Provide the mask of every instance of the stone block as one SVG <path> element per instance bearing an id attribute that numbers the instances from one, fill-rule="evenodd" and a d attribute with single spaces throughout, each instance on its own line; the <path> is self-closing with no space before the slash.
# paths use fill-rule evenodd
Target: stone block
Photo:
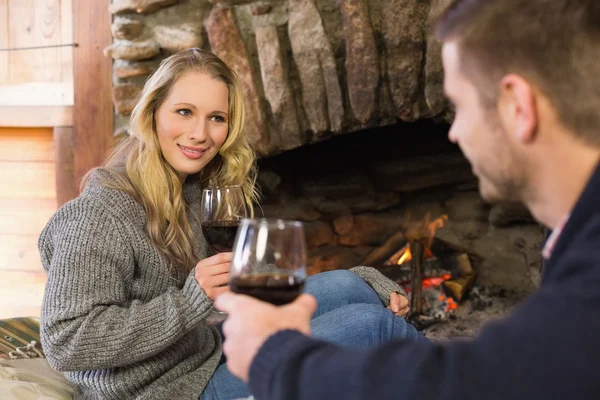
<path id="1" fill-rule="evenodd" d="M 359 264 L 364 257 L 365 251 L 360 251 L 360 249 L 351 249 L 343 247 L 335 247 L 323 247 L 315 249 L 309 252 L 308 263 L 308 269 L 309 275 L 311 275 L 322 272 L 341 269 L 349 269 Z"/>
<path id="2" fill-rule="evenodd" d="M 116 77 L 121 78 L 127 78 L 139 76 L 145 76 L 149 75 L 156 70 L 159 64 L 158 60 L 135 62 L 131 62 L 123 60 L 115 60 L 113 64 L 113 72 Z"/>
<path id="3" fill-rule="evenodd" d="M 380 77 L 378 52 L 373 31 L 370 20 L 367 4 L 364 0 L 340 0 L 340 8 L 344 29 L 344 41 L 346 45 L 346 53 L 345 62 L 350 103 L 354 115 L 362 125 L 366 125 L 374 116 L 377 102 L 377 95 Z"/>
<path id="4" fill-rule="evenodd" d="M 357 215 L 353 217 L 353 223 L 352 228 L 344 234 L 339 234 L 338 243 L 345 246 L 376 246 L 380 245 L 390 236 L 402 228 L 403 220 L 400 215 L 392 213 L 385 213 L 383 214 L 367 214 Z"/>
<path id="5" fill-rule="evenodd" d="M 295 63 L 299 74 L 302 87 L 303 104 L 311 131 L 318 137 L 328 131 L 341 132 L 344 116 L 344 111 L 342 93 L 337 72 L 335 59 L 329 38 L 325 32 L 320 14 L 314 0 L 289 0 L 289 9 L 288 31 Z"/>
<path id="6" fill-rule="evenodd" d="M 141 34 L 144 28 L 144 22 L 127 18 L 122 18 L 116 17 L 111 27 L 112 36 L 116 39 L 123 40 L 132 40 L 138 38 Z"/>
<path id="7" fill-rule="evenodd" d="M 408 121 L 416 120 L 420 117 L 417 104 L 419 99 L 424 50 L 426 45 L 424 32 L 427 19 L 429 6 L 428 2 L 420 0 L 387 0 L 382 2 L 382 26 L 383 36 L 387 57 L 387 73 L 392 97 L 396 111 L 396 116 L 403 120 Z"/>
<path id="8" fill-rule="evenodd" d="M 142 88 L 141 86 L 133 84 L 121 84 L 113 87 L 112 94 L 112 99 L 118 113 L 124 115 L 129 115 L 135 106 L 137 102 L 137 98 Z"/>
<path id="9" fill-rule="evenodd" d="M 178 3 L 180 0 L 113 0 L 112 4 L 108 7 L 111 14 L 121 14 L 132 13 L 145 14 L 152 13 L 162 8 Z"/>
<path id="10" fill-rule="evenodd" d="M 276 25 L 256 27 L 255 32 L 262 79 L 265 96 L 270 104 L 276 130 L 279 135 L 278 148 L 286 150 L 301 146 L 304 141 L 301 133 L 293 94 L 289 82 L 286 64 L 282 54 L 281 45 Z"/>
<path id="11" fill-rule="evenodd" d="M 305 222 L 304 226 L 307 248 L 311 249 L 327 245 L 335 245 L 337 240 L 332 227 L 330 223 L 319 221 L 313 222 Z"/>
<path id="12" fill-rule="evenodd" d="M 216 5 L 211 11 L 206 26 L 207 31 L 212 50 L 231 68 L 237 72 L 245 98 L 248 118 L 246 119 L 245 132 L 250 138 L 259 156 L 266 155 L 271 151 L 271 140 L 268 125 L 262 107 L 263 102 L 259 94 L 259 89 L 257 85 L 257 78 L 254 74 L 247 50 L 231 8 L 223 5 Z"/>
<path id="13" fill-rule="evenodd" d="M 114 59 L 117 59 L 133 61 L 149 59 L 159 54 L 160 52 L 160 48 L 157 42 L 151 39 L 141 41 L 116 41 L 104 50 L 104 54 Z"/>
<path id="14" fill-rule="evenodd" d="M 180 24 L 175 26 L 163 25 L 158 25 L 154 27 L 154 37 L 160 46 L 162 48 L 172 53 L 174 53 L 195 47 L 202 48 L 204 44 L 203 38 L 200 26 L 195 26 L 191 24 Z"/>

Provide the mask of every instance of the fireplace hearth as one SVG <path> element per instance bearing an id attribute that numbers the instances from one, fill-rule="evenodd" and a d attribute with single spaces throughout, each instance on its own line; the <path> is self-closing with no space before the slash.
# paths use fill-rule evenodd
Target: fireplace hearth
<path id="1" fill-rule="evenodd" d="M 541 267 L 540 250 L 544 232 L 521 205 L 487 205 L 479 196 L 477 181 L 461 151 L 447 139 L 448 125 L 426 120 L 353 133 L 263 159 L 259 163 L 259 184 L 263 192 L 263 200 L 257 214 L 267 217 L 304 221 L 309 252 L 309 274 L 361 265 L 373 266 L 406 288 L 411 297 L 411 321 L 420 328 L 439 332 L 470 320 L 458 317 L 475 306 L 482 317 L 473 322 L 476 326 L 488 317 L 501 315 L 538 285 Z M 464 333 L 476 330 L 468 326 L 459 331 Z M 407 250 L 411 252 L 412 259 L 406 259 Z"/>

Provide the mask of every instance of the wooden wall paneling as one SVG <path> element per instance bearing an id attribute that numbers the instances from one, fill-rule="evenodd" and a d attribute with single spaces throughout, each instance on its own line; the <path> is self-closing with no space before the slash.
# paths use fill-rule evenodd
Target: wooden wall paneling
<path id="1" fill-rule="evenodd" d="M 57 208 L 54 163 L 55 154 L 52 129 L 48 128 L 0 128 L 0 200 L 0 282 L 6 278 L 6 271 L 22 272 L 24 278 L 30 272 L 38 272 L 42 270 L 37 245 L 39 234 Z M 5 293 L 0 291 L 0 302 L 6 303 Z"/>
<path id="2" fill-rule="evenodd" d="M 0 0 L 0 48 L 8 48 L 9 44 L 8 9 L 8 0 Z M 9 53 L 6 51 L 0 51 L 0 85 L 8 81 L 9 77 L 9 71 L 8 67 L 9 63 Z"/>
<path id="3" fill-rule="evenodd" d="M 19 106 L 0 106 L 0 127 L 42 127 L 65 126 L 71 126 L 73 123 L 73 106 L 41 106 L 21 105 Z"/>
<path id="4" fill-rule="evenodd" d="M 56 194 L 58 207 L 60 207 L 70 200 L 76 197 L 79 193 L 79 182 L 76 180 L 74 172 L 74 157 L 73 150 L 75 146 L 74 141 L 74 131 L 73 127 L 58 127 L 54 129 L 54 147 L 55 159 L 56 181 Z"/>
<path id="5" fill-rule="evenodd" d="M 39 1 L 29 0 L 8 0 L 9 18 L 9 44 L 10 48 L 55 45 L 61 43 L 60 14 L 60 0 Z M 54 48 L 46 49 L 22 50 L 9 52 L 10 84 L 33 82 L 59 82 L 61 78 L 61 70 L 60 49 Z"/>
<path id="6" fill-rule="evenodd" d="M 96 1 L 73 1 L 73 37 L 78 46 L 73 49 L 74 103 L 73 117 L 74 121 L 74 147 L 73 151 L 74 161 L 74 174 L 77 185 L 84 174 L 93 167 L 101 165 L 104 160 L 112 142 L 113 120 L 113 109 L 111 97 L 111 59 L 103 55 L 103 49 L 111 44 L 112 38 L 110 29 L 111 19 L 108 9 L 110 4 L 110 0 L 100 0 Z"/>
<path id="7" fill-rule="evenodd" d="M 14 129 L 2 128 L 0 135 L 0 161 L 17 161 L 46 162 L 50 163 L 54 161 L 54 147 L 52 137 L 49 133 L 48 129 Z"/>
<path id="8" fill-rule="evenodd" d="M 61 44 L 69 44 L 73 43 L 73 19 L 72 21 L 73 7 L 72 0 L 61 0 L 60 17 L 61 39 Z M 61 59 L 61 81 L 71 83 L 70 104 L 72 104 L 73 61 L 73 47 L 64 47 L 60 49 Z"/>

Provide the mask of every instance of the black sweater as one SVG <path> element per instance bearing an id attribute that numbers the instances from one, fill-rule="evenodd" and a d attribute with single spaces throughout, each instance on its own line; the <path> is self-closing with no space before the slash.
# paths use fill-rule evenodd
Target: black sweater
<path id="1" fill-rule="evenodd" d="M 251 367 L 250 374 L 250 390 L 259 400 L 319 400 L 352 399 L 437 400 L 499 399 L 503 400 L 600 399 L 600 165 L 581 196 L 560 236 L 550 259 L 546 262 L 541 287 L 516 308 L 512 315 L 500 322 L 489 323 L 473 341 L 454 341 L 444 344 L 394 342 L 368 350 L 347 349 L 306 337 L 295 331 L 282 331 L 270 337 L 260 350 Z"/>

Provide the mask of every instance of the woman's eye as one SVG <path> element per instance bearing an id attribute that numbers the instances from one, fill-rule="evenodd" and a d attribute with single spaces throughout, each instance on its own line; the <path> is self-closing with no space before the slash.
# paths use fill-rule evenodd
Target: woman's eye
<path id="1" fill-rule="evenodd" d="M 191 111 L 188 109 L 180 109 L 176 111 L 181 115 L 186 117 L 191 115 Z"/>
<path id="2" fill-rule="evenodd" d="M 212 116 L 211 119 L 216 122 L 225 122 L 225 118 L 221 116 Z"/>

